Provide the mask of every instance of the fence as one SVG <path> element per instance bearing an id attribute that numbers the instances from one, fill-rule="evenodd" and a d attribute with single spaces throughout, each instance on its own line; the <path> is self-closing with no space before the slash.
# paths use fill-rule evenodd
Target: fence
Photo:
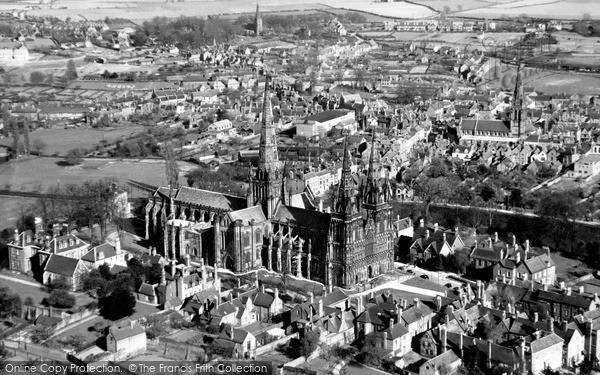
<path id="1" fill-rule="evenodd" d="M 16 354 L 17 351 L 26 353 L 28 357 L 31 356 L 42 359 L 46 359 L 62 361 L 67 361 L 67 354 L 61 350 L 54 349 L 46 347 L 41 345 L 30 343 L 13 341 L 9 340 L 3 340 L 2 342 L 5 348 L 9 350 L 13 350 Z"/>
<path id="2" fill-rule="evenodd" d="M 299 333 L 295 333 L 295 334 L 287 336 L 285 336 L 279 339 L 262 346 L 256 348 L 255 351 L 255 355 L 261 355 L 274 350 L 280 345 L 288 342 L 293 338 L 297 338 Z"/>

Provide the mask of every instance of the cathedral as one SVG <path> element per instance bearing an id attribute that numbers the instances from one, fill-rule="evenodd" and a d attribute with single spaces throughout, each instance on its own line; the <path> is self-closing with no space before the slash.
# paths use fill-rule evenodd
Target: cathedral
<path id="1" fill-rule="evenodd" d="M 356 174 L 351 172 L 352 158 L 345 141 L 340 184 L 335 189 L 329 209 L 315 209 L 315 204 L 301 204 L 307 199 L 293 199 L 284 167 L 278 157 L 276 132 L 273 120 L 269 80 L 267 76 L 262 109 L 258 167 L 250 168 L 248 179 L 249 186 L 245 198 L 189 187 L 174 188 L 161 186 L 153 195 L 146 206 L 146 237 L 157 243 L 167 259 L 176 260 L 184 259 L 228 269 L 238 273 L 251 271 L 261 268 L 314 280 L 330 286 L 350 287 L 393 269 L 394 244 L 397 239 L 398 218 L 394 218 L 390 202 L 394 197 L 388 179 L 379 177 L 379 153 L 376 149 L 375 131 L 371 140 L 370 156 L 366 173 Z"/>

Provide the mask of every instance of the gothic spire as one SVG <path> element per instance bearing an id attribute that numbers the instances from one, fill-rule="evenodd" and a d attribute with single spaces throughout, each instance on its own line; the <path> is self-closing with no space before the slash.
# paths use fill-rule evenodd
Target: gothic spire
<path id="1" fill-rule="evenodd" d="M 335 196 L 334 211 L 341 214 L 350 214 L 354 213 L 353 202 L 354 191 L 351 167 L 350 162 L 351 156 L 348 147 L 347 135 L 344 139 L 344 144 L 342 168 L 342 173 L 336 197 Z"/>
<path id="2" fill-rule="evenodd" d="M 275 127 L 273 121 L 273 114 L 269 88 L 270 80 L 270 75 L 266 76 L 262 113 L 262 125 L 259 150 L 259 160 L 258 165 L 259 169 L 270 174 L 278 170 L 279 166 Z"/>
<path id="3" fill-rule="evenodd" d="M 373 128 L 371 143 L 371 147 L 367 175 L 367 177 L 363 191 L 363 203 L 372 205 L 376 204 L 380 202 L 380 193 L 379 178 L 377 177 L 377 173 L 379 169 L 379 153 L 375 150 L 376 146 L 375 140 L 376 136 L 375 128 Z"/>

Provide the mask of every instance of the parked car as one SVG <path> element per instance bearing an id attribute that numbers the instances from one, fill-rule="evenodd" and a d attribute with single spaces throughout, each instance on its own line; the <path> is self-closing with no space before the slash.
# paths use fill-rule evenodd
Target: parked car
<path id="1" fill-rule="evenodd" d="M 421 275 L 420 278 L 427 280 L 429 279 L 429 276 L 427 275 Z"/>

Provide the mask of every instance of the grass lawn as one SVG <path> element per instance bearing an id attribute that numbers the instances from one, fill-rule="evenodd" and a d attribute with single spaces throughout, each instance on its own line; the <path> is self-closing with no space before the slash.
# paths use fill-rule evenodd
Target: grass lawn
<path id="1" fill-rule="evenodd" d="M 14 226 L 17 219 L 20 217 L 21 213 L 25 213 L 28 212 L 28 208 L 34 206 L 36 202 L 36 199 L 29 198 L 15 197 L 8 197 L 0 196 L 0 230 L 6 228 Z M 0 180 L 2 180 L 1 176 Z"/>
<path id="2" fill-rule="evenodd" d="M 36 304 L 40 304 L 44 298 L 48 298 L 49 294 L 45 289 L 45 287 L 41 285 L 38 287 L 33 286 L 19 283 L 14 281 L 4 279 L 0 279 L 0 287 L 7 287 L 14 292 L 18 294 L 21 298 L 23 300 L 29 296 L 31 296 Z"/>
<path id="3" fill-rule="evenodd" d="M 143 131 L 144 126 L 128 126 L 126 127 L 117 128 L 106 130 L 101 130 L 89 128 L 77 129 L 38 129 L 30 133 L 31 142 L 32 146 L 36 140 L 42 141 L 45 145 L 42 151 L 42 155 L 53 155 L 57 154 L 63 156 L 71 149 L 78 148 L 84 148 L 89 149 L 99 144 L 101 140 L 105 140 L 111 143 L 117 140 Z M 11 136 L 0 140 L 0 144 L 11 146 L 12 140 Z"/>
<path id="4" fill-rule="evenodd" d="M 64 167 L 58 164 L 64 159 L 50 157 L 38 158 L 37 157 L 12 161 L 0 165 L 0 174 L 1 178 L 0 189 L 9 189 L 15 191 L 43 191 L 50 187 L 72 183 L 79 184 L 87 180 L 94 180 L 108 178 L 116 178 L 122 185 L 129 179 L 157 186 L 166 184 L 165 167 L 163 160 L 126 161 L 91 159 L 86 159 L 81 165 Z M 195 167 L 192 163 L 179 162 L 181 171 Z M 185 181 L 182 176 L 181 181 Z"/>
<path id="5" fill-rule="evenodd" d="M 556 252 L 552 252 L 551 256 L 556 266 L 556 273 L 557 279 L 567 281 L 581 276 L 585 273 L 589 273 L 595 271 L 588 267 L 578 259 L 574 259 L 566 257 Z"/>
<path id="6" fill-rule="evenodd" d="M 85 342 L 84 346 L 91 343 L 96 341 L 101 335 L 98 333 L 90 329 L 95 323 L 102 322 L 109 326 L 110 322 L 99 316 L 80 324 L 79 324 L 63 332 L 52 339 L 53 341 L 58 342 L 66 339 L 74 335 L 81 336 L 84 338 Z"/>

